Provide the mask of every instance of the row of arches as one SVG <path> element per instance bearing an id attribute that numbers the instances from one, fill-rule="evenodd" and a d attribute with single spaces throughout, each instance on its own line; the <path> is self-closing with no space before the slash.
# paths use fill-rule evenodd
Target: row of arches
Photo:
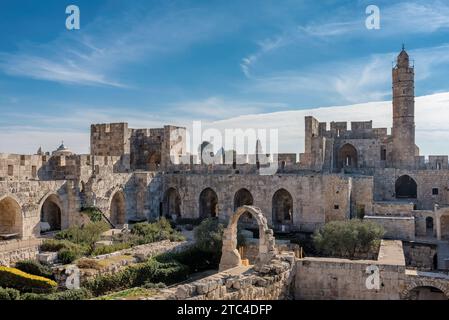
<path id="1" fill-rule="evenodd" d="M 272 218 L 273 224 L 293 224 L 293 197 L 286 189 L 279 189 L 274 194 L 272 198 Z M 200 194 L 198 199 L 199 207 L 199 218 L 218 217 L 218 194 L 211 188 L 205 188 Z M 181 198 L 178 192 L 175 188 L 169 188 L 164 195 L 161 214 L 168 217 L 180 217 L 181 213 Z M 235 193 L 233 201 L 233 210 L 235 211 L 240 207 L 247 205 L 248 206 L 254 205 L 254 197 L 248 189 L 242 188 Z M 251 215 L 245 213 L 241 219 L 245 222 L 251 222 Z"/>
<path id="2" fill-rule="evenodd" d="M 9 195 L 0 199 L 0 234 L 1 234 L 10 238 L 23 238 L 23 214 L 22 209 L 17 200 Z M 46 197 L 42 202 L 40 206 L 40 220 L 39 229 L 41 233 L 56 231 L 61 230 L 61 224 L 62 214 L 61 203 L 58 195 L 52 194 Z"/>

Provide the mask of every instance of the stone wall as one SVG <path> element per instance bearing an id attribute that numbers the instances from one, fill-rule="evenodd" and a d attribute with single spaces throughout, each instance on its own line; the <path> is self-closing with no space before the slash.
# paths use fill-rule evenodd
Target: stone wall
<path id="1" fill-rule="evenodd" d="M 160 294 L 148 299 L 155 300 L 161 299 L 178 300 L 274 300 L 291 299 L 293 294 L 293 288 L 295 272 L 294 268 L 295 260 L 293 253 L 279 255 L 262 268 L 257 270 L 251 267 L 238 267 L 222 272 L 216 274 L 191 283 L 180 285 L 170 289 L 162 290 Z"/>
<path id="2" fill-rule="evenodd" d="M 403 244 L 404 252 L 406 263 L 408 269 L 415 269 L 425 271 L 429 271 L 434 270 L 434 258 L 437 252 L 437 246 L 436 244 L 409 242 L 404 241 Z"/>
<path id="3" fill-rule="evenodd" d="M 11 240 L 9 241 L 2 241 L 0 249 L 0 265 L 5 266 L 12 267 L 17 262 L 24 260 L 34 260 L 39 251 L 38 248 L 41 242 L 40 240 L 18 241 L 20 240 Z"/>
<path id="4" fill-rule="evenodd" d="M 415 222 L 414 217 L 406 217 L 384 216 L 365 216 L 366 220 L 375 222 L 383 226 L 386 232 L 384 237 L 390 239 L 411 240 L 415 240 Z"/>
<path id="5" fill-rule="evenodd" d="M 352 260 L 332 258 L 306 258 L 298 260 L 296 265 L 295 298 L 302 300 L 356 300 L 361 299 L 365 300 L 400 299 L 400 292 L 405 289 L 405 262 L 402 253 L 402 246 L 400 241 L 383 241 L 380 251 L 378 260 Z M 371 274 L 368 269 L 371 266 L 378 266 L 380 274 L 380 285 L 379 289 L 368 289 L 366 285 L 368 276 Z"/>

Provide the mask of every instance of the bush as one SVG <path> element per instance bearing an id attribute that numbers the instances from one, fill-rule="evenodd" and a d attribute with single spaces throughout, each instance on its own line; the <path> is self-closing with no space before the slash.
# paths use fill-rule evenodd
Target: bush
<path id="1" fill-rule="evenodd" d="M 217 218 L 208 218 L 203 220 L 200 225 L 196 228 L 194 232 L 195 242 L 195 246 L 199 249 L 204 252 L 211 252 L 221 254 L 222 242 L 224 226 Z"/>
<path id="2" fill-rule="evenodd" d="M 126 269 L 115 274 L 99 276 L 85 282 L 83 286 L 90 291 L 96 296 L 103 295 L 110 292 L 141 286 L 149 282 L 162 282 L 167 284 L 171 284 L 186 279 L 188 272 L 188 267 L 177 262 L 170 262 L 162 263 L 154 259 L 151 259 L 146 262 L 129 267 Z"/>
<path id="3" fill-rule="evenodd" d="M 54 280 L 54 276 L 52 271 L 50 267 L 42 265 L 40 262 L 32 260 L 23 260 L 25 261 L 20 261 L 16 263 L 15 267 L 20 270 L 27 273 L 38 276 L 40 276 Z"/>
<path id="4" fill-rule="evenodd" d="M 59 232 L 55 235 L 55 239 L 60 240 L 67 240 L 74 243 L 78 244 L 85 245 L 92 247 L 96 241 L 100 240 L 102 233 L 110 229 L 106 222 L 100 221 L 86 224 L 81 227 L 78 226 L 74 226 L 68 229 Z"/>
<path id="5" fill-rule="evenodd" d="M 163 217 L 157 221 L 152 223 L 144 222 L 135 224 L 131 230 L 132 235 L 139 236 L 134 240 L 136 245 L 155 242 L 165 240 L 170 240 L 177 241 L 184 240 L 184 237 L 180 233 L 173 229 L 170 223 L 166 218 Z"/>
<path id="6" fill-rule="evenodd" d="M 210 251 L 204 251 L 196 246 L 192 246 L 183 251 L 174 253 L 174 252 L 165 253 L 157 256 L 153 258 L 160 262 L 164 262 L 177 261 L 182 264 L 187 266 L 189 269 L 189 273 L 194 273 L 218 268 L 221 256 L 221 255 L 216 252 Z"/>
<path id="7" fill-rule="evenodd" d="M 4 267 L 0 266 L 0 287 L 13 288 L 23 292 L 51 292 L 57 287 L 57 283 L 55 281 L 42 277 L 29 274 L 15 268 Z"/>
<path id="8" fill-rule="evenodd" d="M 203 220 L 202 218 L 177 218 L 175 222 L 176 225 L 187 225 L 196 226 L 200 225 Z"/>
<path id="9" fill-rule="evenodd" d="M 20 293 L 18 290 L 10 288 L 1 288 L 0 286 L 0 300 L 19 300 L 20 298 Z"/>
<path id="10" fill-rule="evenodd" d="M 86 300 L 92 298 L 90 291 L 84 288 L 79 288 L 81 289 L 76 289 L 68 290 L 50 294 L 46 294 L 26 293 L 21 296 L 21 300 Z"/>
<path id="11" fill-rule="evenodd" d="M 327 223 L 326 225 L 314 234 L 313 239 L 314 245 L 317 251 L 325 255 L 348 258 L 353 258 L 358 254 L 363 253 L 367 253 L 374 248 L 379 245 L 381 239 L 385 233 L 384 228 L 376 223 L 369 221 L 364 221 L 357 219 L 346 221 L 335 221 Z"/>
<path id="12" fill-rule="evenodd" d="M 92 222 L 98 222 L 102 221 L 103 217 L 103 214 L 100 209 L 99 209 L 95 207 L 86 207 L 88 208 L 83 208 L 81 209 L 81 213 L 85 214 L 89 217 Z"/>
<path id="13" fill-rule="evenodd" d="M 68 241 L 64 240 L 58 240 L 51 239 L 47 240 L 44 240 L 42 244 L 40 246 L 40 250 L 43 251 L 53 252 L 57 252 L 62 249 L 72 247 L 74 244 Z"/>
<path id="14" fill-rule="evenodd" d="M 124 243 L 118 243 L 106 246 L 101 246 L 97 247 L 92 251 L 91 255 L 94 256 L 102 255 L 107 254 L 118 251 L 130 248 L 132 245 L 133 244 L 126 242 L 122 242 Z"/>

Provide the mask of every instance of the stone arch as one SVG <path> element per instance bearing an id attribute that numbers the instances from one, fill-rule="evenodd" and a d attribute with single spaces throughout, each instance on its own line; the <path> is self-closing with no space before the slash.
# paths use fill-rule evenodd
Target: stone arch
<path id="1" fill-rule="evenodd" d="M 293 198 L 291 194 L 287 190 L 282 188 L 282 189 L 277 190 L 274 194 L 272 198 L 272 223 L 274 228 L 277 229 L 285 228 L 284 226 L 291 226 L 293 223 Z"/>
<path id="2" fill-rule="evenodd" d="M 213 189 L 209 188 L 205 188 L 201 193 L 199 199 L 199 210 L 200 218 L 215 217 L 219 216 L 218 215 L 218 197 L 216 193 Z"/>
<path id="3" fill-rule="evenodd" d="M 241 188 L 235 193 L 234 198 L 234 212 L 240 207 L 244 206 L 245 205 L 252 206 L 254 203 L 254 199 L 250 191 L 249 190 L 245 188 Z M 248 213 L 244 213 L 242 217 L 242 222 L 247 223 L 251 223 L 253 219 L 252 220 L 252 215 Z"/>
<path id="4" fill-rule="evenodd" d="M 417 197 L 417 184 L 415 180 L 408 175 L 402 175 L 396 180 L 395 185 L 395 192 L 396 198 L 416 199 Z"/>
<path id="5" fill-rule="evenodd" d="M 126 199 L 123 190 L 117 190 L 113 195 L 111 198 L 110 207 L 110 215 L 109 219 L 112 224 L 116 227 L 122 225 L 126 223 Z"/>
<path id="6" fill-rule="evenodd" d="M 338 167 L 339 169 L 347 167 L 352 168 L 357 168 L 358 166 L 358 154 L 357 150 L 352 144 L 348 143 L 346 143 L 339 149 L 338 156 L 339 161 L 338 162 Z"/>
<path id="7" fill-rule="evenodd" d="M 414 280 L 406 286 L 405 290 L 401 294 L 401 299 L 406 300 L 413 300 L 419 298 L 414 292 L 418 289 L 423 288 L 434 288 L 440 290 L 447 300 L 449 300 L 449 285 L 444 284 L 437 280 L 431 279 L 421 278 L 423 279 L 418 279 Z"/>
<path id="8" fill-rule="evenodd" d="M 59 195 L 54 193 L 50 193 L 43 198 L 40 205 L 40 231 L 41 233 L 54 231 L 58 231 L 62 229 L 62 207 Z"/>
<path id="9" fill-rule="evenodd" d="M 243 214 L 247 213 L 251 214 L 258 224 L 259 230 L 259 252 L 256 261 L 256 265 L 260 266 L 268 263 L 277 253 L 275 246 L 275 239 L 273 235 L 273 230 L 268 227 L 267 221 L 260 209 L 253 206 L 246 206 L 246 205 L 237 209 L 230 219 L 227 227 L 224 231 L 223 238 L 222 256 L 220 262 L 219 270 L 221 271 L 240 266 L 242 265 L 241 261 L 241 257 L 237 249 L 237 229 L 238 221 Z"/>
<path id="10" fill-rule="evenodd" d="M 177 219 L 181 217 L 181 198 L 179 193 L 176 188 L 170 187 L 172 188 L 167 189 L 164 195 L 163 202 L 163 215 L 167 217 L 172 218 L 174 215 Z"/>
<path id="11" fill-rule="evenodd" d="M 14 197 L 10 196 L 4 196 L 0 198 L 0 234 L 17 234 L 18 237 L 23 238 L 23 218 L 22 209 L 18 201 Z"/>

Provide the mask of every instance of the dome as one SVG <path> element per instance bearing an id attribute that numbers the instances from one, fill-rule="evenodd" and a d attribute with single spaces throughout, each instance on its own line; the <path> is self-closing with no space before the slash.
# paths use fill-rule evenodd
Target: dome
<path id="1" fill-rule="evenodd" d="M 67 156 L 68 155 L 72 155 L 73 153 L 70 149 L 65 146 L 63 142 L 62 142 L 60 146 L 51 154 L 56 155 L 63 155 Z"/>

